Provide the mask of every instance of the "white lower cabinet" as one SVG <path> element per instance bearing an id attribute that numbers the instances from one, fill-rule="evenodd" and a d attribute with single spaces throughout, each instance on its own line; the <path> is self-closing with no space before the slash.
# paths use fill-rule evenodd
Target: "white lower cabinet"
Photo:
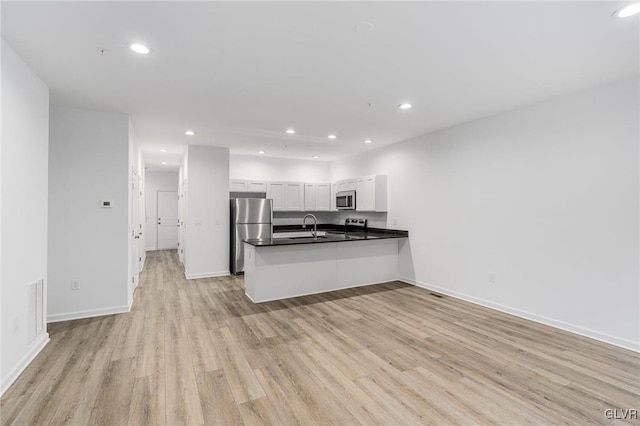
<path id="1" fill-rule="evenodd" d="M 255 303 L 288 298 L 392 281 L 398 279 L 398 255 L 401 242 L 397 239 L 380 239 L 376 240 L 350 242 L 269 246 L 254 246 L 244 242 L 245 263 L 244 278 L 246 295 Z"/>

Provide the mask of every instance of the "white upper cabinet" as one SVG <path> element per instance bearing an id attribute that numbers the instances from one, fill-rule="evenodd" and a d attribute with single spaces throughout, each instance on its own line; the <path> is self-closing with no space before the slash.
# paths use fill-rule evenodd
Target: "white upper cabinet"
<path id="1" fill-rule="evenodd" d="M 306 183 L 305 188 L 304 197 L 305 201 L 304 208 L 305 211 L 331 211 L 331 184 L 327 183 Z"/>
<path id="2" fill-rule="evenodd" d="M 305 194 L 304 192 L 305 200 L 305 211 L 315 211 L 317 203 L 317 189 L 316 184 L 307 183 L 305 186 Z"/>
<path id="3" fill-rule="evenodd" d="M 274 211 L 285 210 L 285 205 L 284 201 L 285 195 L 284 189 L 286 184 L 279 182 L 269 182 L 267 185 L 267 190 L 266 197 L 273 200 L 272 207 Z"/>
<path id="4" fill-rule="evenodd" d="M 372 175 L 356 179 L 356 210 L 358 211 L 387 212 L 387 176 L 383 175 Z"/>
<path id="5" fill-rule="evenodd" d="M 247 191 L 250 192 L 266 192 L 267 190 L 267 183 L 263 181 L 248 181 L 247 184 Z"/>
<path id="6" fill-rule="evenodd" d="M 304 184 L 300 182 L 267 182 L 267 198 L 273 199 L 273 211 L 304 211 Z"/>
<path id="7" fill-rule="evenodd" d="M 331 184 L 327 183 L 317 183 L 316 206 L 316 211 L 331 211 L 331 203 L 332 199 L 331 194 Z"/>
<path id="8" fill-rule="evenodd" d="M 230 180 L 229 189 L 230 187 L 230 192 L 267 192 L 267 183 L 264 181 L 259 181 L 237 180 Z"/>
<path id="9" fill-rule="evenodd" d="M 333 183 L 331 184 L 330 203 L 330 207 L 331 211 L 337 211 L 336 200 L 337 187 L 337 183 Z"/>
<path id="10" fill-rule="evenodd" d="M 317 183 L 266 181 L 230 180 L 230 192 L 266 192 L 266 197 L 273 200 L 273 211 L 337 211 L 335 203 L 336 193 L 343 191 L 356 191 L 356 211 L 387 212 L 387 175 L 372 175 L 360 178 L 348 179 L 332 183 Z"/>
<path id="11" fill-rule="evenodd" d="M 345 179 L 347 180 L 338 181 L 337 184 L 337 192 L 347 191 L 351 191 L 356 190 L 356 179 Z"/>
<path id="12" fill-rule="evenodd" d="M 300 211 L 304 211 L 304 183 L 298 182 L 290 182 L 285 184 L 285 210 Z"/>
<path id="13" fill-rule="evenodd" d="M 231 192 L 242 192 L 247 191 L 247 181 L 243 180 L 231 180 L 229 186 L 230 193 Z"/>

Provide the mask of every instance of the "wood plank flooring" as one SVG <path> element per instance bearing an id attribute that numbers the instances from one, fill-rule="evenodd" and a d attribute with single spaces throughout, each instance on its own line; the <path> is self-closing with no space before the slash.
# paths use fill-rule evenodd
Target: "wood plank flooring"
<path id="1" fill-rule="evenodd" d="M 149 252 L 131 313 L 50 324 L 51 341 L 1 399 L 1 425 L 242 425 L 289 425 L 542 424 L 640 424 L 637 419 L 607 419 L 605 410 L 640 409 L 640 359 L 639 354 L 477 306 L 397 282 L 255 305 L 245 297 L 242 279 L 235 276 L 187 281 L 174 251 Z"/>

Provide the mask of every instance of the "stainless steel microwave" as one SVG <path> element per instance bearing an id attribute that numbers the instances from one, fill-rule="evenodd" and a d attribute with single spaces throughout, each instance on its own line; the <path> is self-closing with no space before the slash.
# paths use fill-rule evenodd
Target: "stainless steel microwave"
<path id="1" fill-rule="evenodd" d="M 343 191 L 341 192 L 337 192 L 336 197 L 336 208 L 339 210 L 354 210 L 356 207 L 356 196 L 355 191 Z"/>

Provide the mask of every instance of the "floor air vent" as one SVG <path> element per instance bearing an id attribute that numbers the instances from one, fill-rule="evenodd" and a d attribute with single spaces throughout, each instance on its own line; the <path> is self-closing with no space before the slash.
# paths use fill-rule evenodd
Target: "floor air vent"
<path id="1" fill-rule="evenodd" d="M 39 280 L 29 286 L 28 297 L 29 297 L 28 306 L 28 341 L 31 342 L 44 330 L 44 320 L 45 322 L 44 313 L 44 280 Z"/>
<path id="2" fill-rule="evenodd" d="M 431 292 L 429 294 L 432 296 L 439 298 L 443 298 L 444 297 L 443 295 Z"/>

